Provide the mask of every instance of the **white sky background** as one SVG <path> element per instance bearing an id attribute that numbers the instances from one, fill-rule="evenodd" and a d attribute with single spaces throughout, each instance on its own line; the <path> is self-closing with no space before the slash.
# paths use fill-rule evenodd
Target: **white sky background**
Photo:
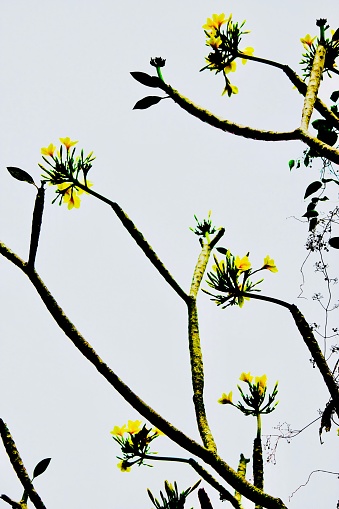
<path id="1" fill-rule="evenodd" d="M 332 28 L 339 27 L 339 18 L 332 1 L 312 2 L 254 2 L 153 1 L 98 1 L 87 4 L 80 1 L 19 1 L 1 2 L 0 31 L 1 45 L 0 238 L 21 257 L 27 257 L 35 189 L 10 177 L 5 166 L 20 166 L 39 181 L 40 148 L 65 136 L 80 140 L 78 146 L 88 153 L 92 149 L 97 157 L 89 176 L 95 190 L 116 201 L 134 221 L 181 286 L 187 291 L 199 252 L 198 238 L 187 229 L 194 224 L 193 213 L 202 219 L 211 208 L 215 224 L 226 228 L 226 235 L 219 244 L 242 256 L 250 250 L 253 266 L 259 266 L 268 253 L 275 259 L 280 272 L 265 274 L 262 293 L 298 304 L 309 322 L 323 323 L 324 317 L 311 295 L 324 289 L 320 275 L 313 276 L 313 259 L 307 266 L 308 281 L 303 300 L 297 299 L 301 277 L 299 270 L 306 255 L 307 226 L 293 219 L 305 213 L 303 195 L 307 185 L 318 178 L 317 168 L 288 171 L 288 160 L 302 155 L 302 143 L 271 143 L 250 141 L 219 132 L 190 116 L 168 99 L 146 111 L 132 111 L 135 101 L 158 92 L 133 81 L 129 71 L 156 72 L 148 63 L 151 56 L 167 58 L 164 79 L 194 101 L 224 118 L 263 129 L 290 130 L 298 125 L 303 100 L 281 71 L 250 62 L 230 77 L 239 89 L 238 97 L 221 97 L 224 79 L 209 72 L 198 73 L 208 52 L 201 26 L 213 12 L 230 14 L 253 31 L 243 39 L 243 46 L 254 46 L 255 54 L 289 64 L 300 73 L 301 39 L 307 32 L 316 35 L 315 18 L 327 17 Z M 154 469 L 134 467 L 131 473 L 123 474 L 116 468 L 118 447 L 109 434 L 112 427 L 140 417 L 76 350 L 49 315 L 33 287 L 17 268 L 0 258 L 1 339 L 1 417 L 7 422 L 29 472 L 44 457 L 53 457 L 49 469 L 34 483 L 47 508 L 151 508 L 146 487 L 157 497 L 165 479 L 176 482 L 184 490 L 198 480 L 195 472 L 185 465 L 154 463 Z M 45 212 L 36 268 L 60 305 L 102 358 L 140 397 L 192 438 L 199 440 L 194 418 L 190 380 L 185 306 L 144 256 L 109 207 L 86 195 L 79 210 L 68 211 L 66 206 L 50 206 L 54 190 L 47 188 Z M 316 418 L 329 397 L 287 310 L 262 302 L 246 302 L 243 308 L 219 309 L 203 293 L 199 298 L 201 335 L 206 373 L 206 408 L 221 456 L 235 469 L 241 452 L 250 457 L 256 420 L 244 417 L 233 408 L 216 404 L 222 392 L 236 391 L 240 372 L 266 373 L 271 387 L 279 379 L 279 404 L 276 411 L 263 419 L 263 432 L 268 435 L 278 423 L 288 422 L 293 429 L 300 429 Z M 282 440 L 276 453 L 277 465 L 267 464 L 265 491 L 282 498 L 289 508 L 335 508 L 338 498 L 338 477 L 319 473 L 288 502 L 288 498 L 315 468 L 338 472 L 336 431 L 324 435 L 325 443 L 320 446 L 317 422 L 288 444 Z M 0 448 L 0 491 L 19 501 L 22 491 L 4 451 Z M 186 452 L 161 437 L 153 445 L 160 455 L 187 456 Z M 337 86 L 337 77 L 325 80 L 320 94 L 325 100 Z M 216 508 L 230 506 L 205 486 Z M 191 495 L 186 507 L 198 507 L 196 495 Z"/>

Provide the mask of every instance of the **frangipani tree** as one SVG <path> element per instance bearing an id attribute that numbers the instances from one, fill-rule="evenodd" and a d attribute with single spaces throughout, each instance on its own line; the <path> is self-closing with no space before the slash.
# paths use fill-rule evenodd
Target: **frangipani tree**
<path id="1" fill-rule="evenodd" d="M 68 318 L 44 284 L 35 269 L 35 263 L 42 220 L 45 187 L 42 183 L 38 190 L 33 220 L 29 257 L 26 263 L 2 243 L 1 254 L 23 271 L 37 290 L 45 305 L 59 326 L 79 350 L 96 368 L 99 372 L 149 423 L 200 460 L 189 457 L 179 458 L 161 457 L 162 461 L 174 461 L 188 463 L 206 483 L 218 491 L 222 500 L 227 500 L 235 507 L 241 507 L 244 497 L 261 507 L 288 507 L 284 502 L 264 491 L 262 464 L 262 446 L 258 444 L 261 410 L 270 408 L 276 393 L 276 386 L 264 407 L 260 407 L 266 392 L 266 380 L 263 374 L 254 385 L 249 375 L 241 378 L 249 385 L 252 398 L 260 399 L 256 402 L 241 392 L 245 402 L 253 402 L 258 422 L 256 440 L 253 455 L 253 482 L 246 481 L 246 468 L 248 452 L 239 452 L 238 472 L 218 455 L 216 444 L 207 420 L 204 398 L 204 377 L 197 308 L 197 295 L 205 276 L 211 253 L 216 247 L 225 258 L 215 258 L 214 265 L 207 275 L 209 286 L 222 294 L 213 297 L 219 305 L 228 302 L 242 308 L 246 299 L 257 299 L 282 306 L 289 311 L 329 391 L 329 401 L 323 426 L 327 428 L 333 411 L 338 412 L 338 391 L 335 368 L 329 367 L 310 326 L 296 306 L 275 297 L 254 293 L 254 286 L 261 285 L 262 280 L 252 284 L 249 279 L 250 275 L 259 270 L 277 271 L 273 258 L 265 253 L 262 265 L 253 272 L 248 254 L 244 256 L 233 256 L 230 250 L 231 246 L 223 247 L 219 245 L 224 235 L 224 228 L 212 226 L 210 215 L 192 229 L 199 237 L 201 252 L 193 272 L 192 282 L 189 292 L 184 291 L 165 266 L 132 221 L 118 204 L 93 190 L 87 176 L 94 159 L 91 151 L 85 158 L 83 150 L 78 157 L 74 148 L 77 142 L 67 138 L 59 138 L 62 144 L 58 154 L 52 142 L 41 150 L 44 160 L 44 180 L 53 185 L 60 204 L 64 202 L 69 209 L 80 208 L 79 195 L 84 192 L 102 201 L 114 211 L 125 228 L 161 275 L 187 307 L 188 314 L 189 344 L 194 408 L 202 445 L 183 433 L 145 403 L 119 378 L 97 354 Z M 288 70 L 282 69 L 292 77 L 299 91 L 306 94 L 301 127 L 289 134 L 265 132 L 219 120 L 208 112 L 197 107 L 184 98 L 163 81 L 162 72 L 164 60 L 154 59 L 153 63 L 157 69 L 158 77 L 134 73 L 136 79 L 149 86 L 160 88 L 189 112 L 212 125 L 250 137 L 262 139 L 302 139 L 313 151 L 313 157 L 321 155 L 328 160 L 337 162 L 337 150 L 320 139 L 312 136 L 306 131 L 314 105 L 320 109 L 326 121 L 332 122 L 336 114 L 316 99 L 317 87 L 313 89 Z M 234 39 L 234 32 L 243 27 L 224 15 L 213 15 L 205 24 L 209 45 L 215 54 L 228 59 L 219 63 L 224 65 L 223 69 L 211 67 L 224 74 L 226 93 L 231 96 L 236 92 L 229 79 L 227 70 L 234 71 L 234 58 L 255 58 L 250 48 L 230 57 L 222 46 Z M 151 456 L 147 448 L 150 442 L 161 433 L 142 423 L 135 429 L 128 428 L 129 438 L 120 440 L 119 444 L 124 448 L 123 454 L 135 456 L 121 459 L 122 470 L 128 471 L 130 462 L 138 462 Z M 45 506 L 34 491 L 21 463 L 17 470 L 25 490 L 37 508 Z M 14 465 L 16 452 L 7 427 L 2 423 L 3 438 Z M 163 504 L 179 502 L 180 497 L 176 486 L 165 485 L 168 501 L 162 496 Z M 318 45 L 314 51 L 311 74 L 309 81 L 312 85 L 312 73 L 318 63 L 316 58 L 322 47 L 327 49 L 322 39 L 326 27 L 323 22 Z M 35 185 L 32 177 L 24 170 L 12 166 L 8 168 L 14 177 Z M 209 507 L 204 491 L 199 496 L 201 507 Z M 156 104 L 155 99 L 145 99 L 141 106 Z M 220 29 L 227 22 L 227 31 L 223 38 Z M 123 437 L 122 427 L 112 435 Z M 220 400 L 231 403 L 232 399 L 228 395 Z M 336 46 L 335 32 L 329 44 Z M 334 134 L 336 127 L 331 126 L 326 130 Z M 220 483 L 214 476 L 214 472 L 221 477 Z M 6 494 L 4 501 L 13 504 Z M 27 499 L 23 496 L 20 505 L 25 504 Z M 196 485 L 186 490 L 187 496 Z M 238 407 L 242 412 L 244 408 L 239 402 Z M 310 223 L 315 216 L 309 215 Z"/>

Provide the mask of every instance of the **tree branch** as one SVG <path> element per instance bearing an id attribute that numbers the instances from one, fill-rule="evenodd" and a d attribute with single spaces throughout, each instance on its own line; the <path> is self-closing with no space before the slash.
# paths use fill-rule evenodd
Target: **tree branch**
<path id="1" fill-rule="evenodd" d="M 148 243 L 141 232 L 137 228 L 133 222 L 118 204 L 110 200 L 75 180 L 76 186 L 84 190 L 84 191 L 111 206 L 111 207 L 131 236 L 139 246 L 150 261 L 166 281 L 185 302 L 188 303 L 188 296 L 182 289 L 169 272 L 150 245 Z"/>
<path id="2" fill-rule="evenodd" d="M 203 447 L 176 428 L 142 400 L 118 377 L 98 355 L 92 347 L 79 332 L 63 311 L 42 281 L 36 271 L 29 268 L 25 262 L 0 242 L 0 253 L 24 272 L 28 277 L 37 291 L 49 312 L 59 326 L 79 351 L 136 411 L 165 434 L 174 442 L 192 454 L 200 458 L 209 465 L 229 484 L 236 490 L 240 492 L 247 498 L 255 503 L 260 503 L 268 509 L 286 509 L 284 503 L 279 499 L 262 492 L 240 476 L 223 460 L 214 452 Z"/>
<path id="3" fill-rule="evenodd" d="M 15 443 L 7 426 L 1 418 L 0 420 L 0 434 L 8 456 L 13 467 L 24 489 L 32 502 L 37 509 L 46 509 L 46 507 L 38 494 L 35 490 L 33 485 L 28 475 Z"/>

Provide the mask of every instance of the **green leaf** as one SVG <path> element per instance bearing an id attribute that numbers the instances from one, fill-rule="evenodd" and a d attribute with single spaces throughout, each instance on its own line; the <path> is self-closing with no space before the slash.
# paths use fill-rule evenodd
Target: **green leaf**
<path id="1" fill-rule="evenodd" d="M 322 182 L 320 181 L 314 181 L 308 186 L 305 192 L 304 199 L 305 199 L 319 190 L 322 186 Z"/>
<path id="2" fill-rule="evenodd" d="M 51 460 L 51 458 L 45 458 L 38 463 L 34 469 L 33 475 L 33 479 L 40 475 L 44 473 L 48 467 Z"/>
<path id="3" fill-rule="evenodd" d="M 332 237 L 328 242 L 331 247 L 335 249 L 339 249 L 339 237 Z"/>
<path id="4" fill-rule="evenodd" d="M 337 102 L 337 101 L 339 98 L 339 90 L 336 90 L 338 91 L 334 91 L 331 95 L 330 98 L 333 102 Z"/>
<path id="5" fill-rule="evenodd" d="M 7 169 L 13 178 L 14 178 L 20 181 L 24 181 L 30 184 L 36 185 L 35 184 L 33 178 L 25 171 L 19 168 L 15 167 L 7 167 Z"/>
<path id="6" fill-rule="evenodd" d="M 154 88 L 159 88 L 159 85 L 163 82 L 156 76 L 150 76 L 149 74 L 142 72 L 131 72 L 132 77 L 137 81 L 146 86 Z"/>
<path id="7" fill-rule="evenodd" d="M 134 105 L 133 109 L 146 109 L 156 104 L 162 100 L 163 98 L 164 97 L 154 96 L 147 96 L 139 101 Z"/>
<path id="8" fill-rule="evenodd" d="M 291 161 L 290 159 L 288 163 L 290 171 L 292 170 L 292 169 L 295 165 L 295 160 L 292 159 Z"/>
<path id="9" fill-rule="evenodd" d="M 320 214 L 315 210 L 309 210 L 301 217 L 305 217 L 308 218 L 308 219 L 317 217 Z"/>
<path id="10" fill-rule="evenodd" d="M 217 251 L 222 254 L 226 255 L 227 253 L 227 249 L 222 247 L 220 247 L 216 248 Z"/>

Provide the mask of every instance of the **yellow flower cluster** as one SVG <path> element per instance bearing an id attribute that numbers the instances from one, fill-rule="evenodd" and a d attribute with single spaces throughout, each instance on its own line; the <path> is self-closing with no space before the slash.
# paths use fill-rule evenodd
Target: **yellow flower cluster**
<path id="1" fill-rule="evenodd" d="M 82 194 L 87 192 L 75 186 L 73 182 L 69 181 L 63 181 L 62 183 L 56 184 L 59 191 L 63 191 L 62 196 L 62 201 L 67 204 L 69 210 L 74 208 L 79 209 L 81 201 L 79 197 Z M 56 150 L 56 146 L 52 143 L 51 143 L 46 147 L 41 148 L 41 154 L 44 156 L 50 157 L 56 162 L 61 159 L 60 150 L 55 157 L 54 154 Z M 78 142 L 78 140 L 72 140 L 68 137 L 63 138 L 59 138 L 60 141 L 65 147 L 68 155 L 71 147 L 75 146 Z M 86 186 L 89 188 L 93 186 L 92 182 L 86 179 Z M 92 158 L 92 151 L 87 157 L 87 159 Z M 84 179 L 80 181 L 80 183 L 85 185 Z M 50 185 L 53 185 L 50 181 Z"/>
<path id="2" fill-rule="evenodd" d="M 240 30 L 246 21 L 244 21 L 239 28 L 238 23 L 232 23 L 232 13 L 227 18 L 224 12 L 220 14 L 213 14 L 211 18 L 207 18 L 206 23 L 202 26 L 206 35 L 206 45 L 212 48 L 213 52 L 209 56 L 205 58 L 208 68 L 212 71 L 223 72 L 226 81 L 226 85 L 223 91 L 222 95 L 228 94 L 230 96 L 238 93 L 238 88 L 230 82 L 230 80 L 225 75 L 236 71 L 236 65 L 235 58 L 240 55 L 234 54 L 234 41 L 239 42 L 242 34 L 250 33 L 248 31 L 240 32 Z M 254 48 L 250 47 L 246 47 L 245 49 L 237 51 L 243 56 L 242 60 L 242 64 L 246 64 L 247 60 L 246 56 L 252 56 L 254 52 Z M 226 35 L 221 30 L 222 25 L 226 25 Z"/>

